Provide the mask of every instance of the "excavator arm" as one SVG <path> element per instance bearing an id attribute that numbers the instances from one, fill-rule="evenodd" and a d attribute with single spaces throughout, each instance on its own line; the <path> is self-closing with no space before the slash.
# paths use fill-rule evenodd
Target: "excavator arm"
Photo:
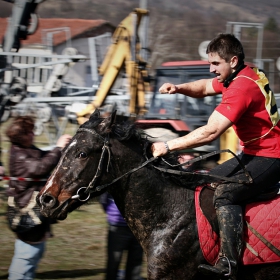
<path id="1" fill-rule="evenodd" d="M 85 121 L 85 117 L 89 115 L 97 108 L 103 105 L 103 104 L 122 68 L 124 67 L 129 81 L 130 97 L 130 101 L 129 110 L 130 114 L 145 114 L 145 96 L 146 88 L 145 77 L 147 77 L 146 62 L 142 60 L 139 53 L 140 51 L 140 44 L 138 38 L 138 30 L 142 17 L 149 15 L 147 10 L 137 8 L 119 24 L 113 35 L 113 42 L 110 46 L 103 62 L 99 68 L 99 72 L 100 76 L 103 76 L 99 87 L 96 93 L 95 100 L 83 110 L 77 113 L 77 119 L 80 124 Z"/>

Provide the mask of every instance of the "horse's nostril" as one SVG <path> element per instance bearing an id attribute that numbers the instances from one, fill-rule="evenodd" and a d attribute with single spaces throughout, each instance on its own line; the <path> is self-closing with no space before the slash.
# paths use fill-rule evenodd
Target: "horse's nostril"
<path id="1" fill-rule="evenodd" d="M 44 194 L 41 198 L 41 204 L 46 207 L 52 207 L 56 204 L 56 200 L 52 195 L 48 194 Z"/>

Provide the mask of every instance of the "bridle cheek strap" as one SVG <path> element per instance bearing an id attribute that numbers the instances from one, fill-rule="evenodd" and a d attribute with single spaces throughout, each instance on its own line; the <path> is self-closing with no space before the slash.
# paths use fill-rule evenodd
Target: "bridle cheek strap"
<path id="1" fill-rule="evenodd" d="M 111 159 L 111 152 L 109 146 L 109 137 L 106 137 L 104 141 L 104 146 L 103 144 L 101 156 L 99 161 L 96 173 L 92 180 L 89 184 L 85 191 L 85 193 L 91 192 L 89 191 L 92 189 L 93 189 L 97 180 L 102 174 L 103 169 L 103 165 L 106 153 L 108 154 L 108 159 L 106 171 L 109 172 L 109 167 Z"/>
<path id="2" fill-rule="evenodd" d="M 103 165 L 106 154 L 107 152 L 108 158 L 108 159 L 106 171 L 109 172 L 109 168 L 111 160 L 111 152 L 109 146 L 109 135 L 104 138 L 96 132 L 96 131 L 84 128 L 80 128 L 77 132 L 79 132 L 83 131 L 88 132 L 96 136 L 102 140 L 103 141 L 103 145 L 101 154 L 97 169 L 95 175 L 87 187 L 83 187 L 78 190 L 76 195 L 75 195 L 70 198 L 74 199 L 78 199 L 81 201 L 85 201 L 89 199 L 90 197 L 91 189 L 93 189 L 97 180 L 102 174 Z M 89 193 L 88 197 L 84 200 L 81 199 L 81 194 L 80 196 L 79 192 L 82 188 L 86 190 L 82 192 L 85 193 Z"/>

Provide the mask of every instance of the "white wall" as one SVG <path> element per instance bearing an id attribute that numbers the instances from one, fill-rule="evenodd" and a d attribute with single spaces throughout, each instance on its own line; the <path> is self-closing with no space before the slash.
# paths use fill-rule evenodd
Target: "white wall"
<path id="1" fill-rule="evenodd" d="M 68 72 L 63 79 L 63 81 L 74 84 L 74 85 L 84 87 L 82 86 L 87 86 L 85 76 L 86 78 L 86 66 L 90 66 L 90 62 L 91 61 L 87 60 L 83 62 L 78 62 L 73 65 L 75 66 L 70 67 Z M 80 39 L 76 39 L 71 41 L 71 47 L 76 49 L 78 52 L 78 54 L 84 55 L 89 58 L 89 51 L 88 40 L 87 38 L 84 38 Z M 63 51 L 67 46 L 66 42 L 54 48 L 54 52 L 58 54 L 62 54 Z"/>

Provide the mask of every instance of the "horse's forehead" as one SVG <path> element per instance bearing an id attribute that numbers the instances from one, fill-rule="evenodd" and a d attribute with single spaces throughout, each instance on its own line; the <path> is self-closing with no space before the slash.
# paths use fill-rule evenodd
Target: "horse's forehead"
<path id="1" fill-rule="evenodd" d="M 63 150 L 62 156 L 60 161 L 63 161 L 64 160 L 66 155 L 67 155 L 69 151 L 76 147 L 78 143 L 77 139 L 75 139 L 73 138 L 69 145 L 68 145 L 64 151 Z"/>
<path id="2" fill-rule="evenodd" d="M 98 145 L 98 146 L 103 144 L 103 141 L 97 137 L 95 137 L 99 134 L 95 135 L 90 133 L 84 132 L 78 132 L 73 138 L 67 149 L 66 148 L 65 153 L 74 152 L 72 151 L 83 147 L 87 147 L 91 148 L 96 145 Z"/>
<path id="3" fill-rule="evenodd" d="M 81 131 L 76 134 L 74 138 L 76 140 L 76 144 L 72 145 L 74 146 L 78 144 L 85 143 L 89 142 L 90 140 L 90 143 L 96 142 L 100 142 L 100 139 L 96 136 L 100 136 L 99 135 L 98 133 L 92 133 L 91 130 L 86 130 L 88 131 Z"/>

